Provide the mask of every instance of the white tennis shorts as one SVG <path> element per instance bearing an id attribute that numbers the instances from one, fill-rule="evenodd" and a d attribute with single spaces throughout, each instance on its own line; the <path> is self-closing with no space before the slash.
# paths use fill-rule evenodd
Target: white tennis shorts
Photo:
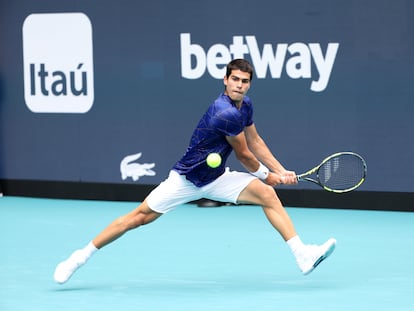
<path id="1" fill-rule="evenodd" d="M 237 204 L 237 200 L 240 194 L 247 186 L 250 182 L 258 178 L 248 173 L 235 171 L 231 171 L 227 167 L 225 171 L 218 179 L 202 187 L 198 187 L 186 179 L 185 175 L 181 175 L 172 169 L 170 172 L 168 178 L 164 181 L 149 194 L 147 198 L 147 203 L 152 210 L 159 213 L 165 213 L 175 208 L 176 206 L 204 198 L 222 202 L 228 202 Z"/>

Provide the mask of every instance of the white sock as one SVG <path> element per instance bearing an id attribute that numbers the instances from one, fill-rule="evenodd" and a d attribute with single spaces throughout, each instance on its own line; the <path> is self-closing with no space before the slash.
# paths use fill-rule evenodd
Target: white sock
<path id="1" fill-rule="evenodd" d="M 303 249 L 304 245 L 299 236 L 297 235 L 287 241 L 286 242 L 294 256 L 297 257 L 297 256 L 300 252 Z"/>
<path id="2" fill-rule="evenodd" d="M 83 251 L 84 253 L 86 258 L 85 258 L 86 260 L 90 258 L 98 249 L 96 248 L 92 242 L 90 242 L 84 249 L 83 247 Z"/>

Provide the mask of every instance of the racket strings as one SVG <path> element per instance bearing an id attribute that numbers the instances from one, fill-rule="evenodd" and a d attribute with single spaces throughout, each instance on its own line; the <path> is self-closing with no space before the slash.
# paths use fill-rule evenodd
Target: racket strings
<path id="1" fill-rule="evenodd" d="M 352 188 L 360 184 L 365 177 L 365 166 L 363 161 L 358 157 L 354 155 L 350 154 L 342 154 L 332 158 L 326 162 L 319 168 L 318 173 L 318 177 L 321 184 L 325 187 L 332 189 L 340 190 L 344 190 Z"/>

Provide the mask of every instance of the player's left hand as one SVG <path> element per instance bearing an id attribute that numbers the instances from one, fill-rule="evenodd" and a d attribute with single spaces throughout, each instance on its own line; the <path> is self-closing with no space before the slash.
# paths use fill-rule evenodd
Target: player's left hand
<path id="1" fill-rule="evenodd" d="M 298 183 L 296 173 L 293 171 L 287 171 L 287 170 L 281 173 L 281 184 L 291 185 L 296 184 Z"/>
<path id="2" fill-rule="evenodd" d="M 284 184 L 289 185 L 297 184 L 297 180 L 295 172 L 289 171 L 284 171 L 280 173 L 278 173 L 270 172 L 268 177 L 265 182 L 268 184 L 272 186 L 276 186 L 280 184 Z"/>

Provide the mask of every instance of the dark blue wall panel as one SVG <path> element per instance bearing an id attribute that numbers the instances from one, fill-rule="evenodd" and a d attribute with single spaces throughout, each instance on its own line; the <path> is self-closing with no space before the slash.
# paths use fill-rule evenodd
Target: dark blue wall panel
<path id="1" fill-rule="evenodd" d="M 368 162 L 368 177 L 361 190 L 376 191 L 414 192 L 414 146 L 412 142 L 414 108 L 413 101 L 414 3 L 408 0 L 332 1 L 240 1 L 236 3 L 223 1 L 31 1 L 0 2 L 0 179 L 68 181 L 157 184 L 165 178 L 170 168 L 185 150 L 193 128 L 208 105 L 222 90 L 221 69 L 228 56 L 243 55 L 256 66 L 257 72 L 249 94 L 255 104 L 255 121 L 258 129 L 284 165 L 299 172 L 316 164 L 325 156 L 336 151 L 351 150 L 362 154 Z M 89 110 L 83 113 L 51 112 L 33 112 L 26 103 L 38 100 L 51 103 L 54 110 L 60 105 L 80 105 L 82 98 L 93 101 Z M 122 158 L 142 152 L 134 168 L 142 171 L 139 180 L 122 179 L 120 168 Z M 85 72 L 88 85 L 93 87 L 86 96 L 70 94 L 70 74 L 72 70 L 80 90 L 81 74 Z M 31 14 L 82 12 L 80 19 L 68 19 L 68 33 L 57 33 L 68 15 L 59 15 L 54 24 L 43 24 L 50 15 Z M 81 49 L 87 49 L 85 18 L 90 21 L 92 33 L 92 60 Z M 145 175 L 145 163 L 153 165 L 154 176 Z M 37 86 L 35 94 L 28 96 L 30 83 L 25 85 L 25 79 Z M 52 94 L 62 92 L 65 78 L 68 95 Z M 41 83 L 51 92 L 46 96 L 42 95 Z M 232 167 L 240 169 L 233 157 L 229 163 Z M 30 78 L 30 63 L 35 69 Z M 42 63 L 46 70 L 39 74 Z M 45 31 L 37 31 L 40 26 L 45 27 Z"/>

